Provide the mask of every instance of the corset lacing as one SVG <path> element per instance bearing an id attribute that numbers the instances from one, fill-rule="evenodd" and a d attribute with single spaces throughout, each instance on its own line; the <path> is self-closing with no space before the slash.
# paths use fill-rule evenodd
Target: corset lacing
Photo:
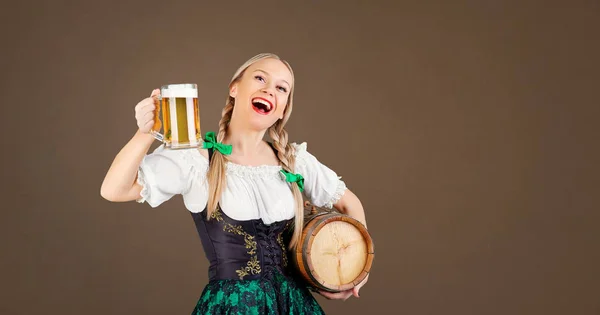
<path id="1" fill-rule="evenodd" d="M 282 274 L 284 270 L 283 265 L 283 255 L 285 255 L 278 240 L 281 235 L 283 228 L 281 224 L 266 225 L 261 222 L 256 224 L 257 241 L 262 252 L 262 262 L 264 274 L 265 276 L 277 268 Z"/>

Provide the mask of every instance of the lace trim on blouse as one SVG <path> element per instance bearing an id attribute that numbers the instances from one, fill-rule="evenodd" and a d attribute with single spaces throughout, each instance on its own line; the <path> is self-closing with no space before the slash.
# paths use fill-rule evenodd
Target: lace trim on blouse
<path id="1" fill-rule="evenodd" d="M 140 168 L 138 170 L 137 178 L 136 180 L 137 184 L 141 185 L 142 189 L 140 193 L 140 198 L 139 198 L 135 201 L 139 203 L 143 203 L 145 202 L 148 195 L 149 194 L 148 187 L 144 179 L 145 178 L 143 173 Z"/>
<path id="2" fill-rule="evenodd" d="M 280 179 L 279 171 L 283 168 L 280 166 L 270 165 L 250 166 L 242 165 L 229 162 L 226 165 L 226 173 L 229 175 L 235 175 L 244 178 L 252 178 L 275 179 Z"/>
<path id="3" fill-rule="evenodd" d="M 280 179 L 279 171 L 283 168 L 280 165 L 267 165 L 251 166 L 238 164 L 231 162 L 226 162 L 226 175 L 234 175 L 243 178 L 252 178 L 275 179 Z M 192 152 L 190 149 L 181 156 L 187 163 L 195 165 L 203 165 L 203 169 L 197 171 L 206 172 L 208 169 L 208 159 L 199 152 Z M 189 160 L 193 160 L 197 163 L 189 163 Z"/>
<path id="4" fill-rule="evenodd" d="M 338 202 L 341 199 L 345 192 L 347 188 L 345 182 L 340 179 L 336 188 L 335 192 L 331 198 L 324 206 L 325 208 L 332 209 L 334 204 Z"/>

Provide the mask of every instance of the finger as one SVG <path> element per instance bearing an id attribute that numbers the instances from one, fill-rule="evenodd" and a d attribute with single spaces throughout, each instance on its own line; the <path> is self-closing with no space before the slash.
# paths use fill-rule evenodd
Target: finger
<path id="1" fill-rule="evenodd" d="M 154 124 L 154 122 L 155 121 L 151 120 L 147 122 L 141 127 L 141 129 L 146 130 L 150 130 Z"/>
<path id="2" fill-rule="evenodd" d="M 145 107 L 135 112 L 135 119 L 143 121 L 148 118 L 145 117 L 150 116 L 154 116 L 154 110 L 153 108 L 148 106 L 149 107 Z"/>
<path id="3" fill-rule="evenodd" d="M 328 299 L 333 300 L 339 298 L 338 294 L 326 291 L 319 291 L 319 293 Z"/>
<path id="4" fill-rule="evenodd" d="M 326 292 L 328 291 L 321 291 L 320 289 L 319 293 L 328 299 L 332 300 L 336 300 L 340 299 L 345 301 L 346 300 L 351 296 L 352 296 L 352 292 L 349 290 L 336 293 Z"/>
<path id="5" fill-rule="evenodd" d="M 155 89 L 151 94 L 150 100 L 151 99 L 153 103 L 158 104 L 160 96 L 160 91 L 159 89 Z"/>
<path id="6" fill-rule="evenodd" d="M 345 301 L 353 295 L 351 290 L 346 290 L 348 291 L 341 292 L 341 298 Z"/>
<path id="7" fill-rule="evenodd" d="M 141 117 L 141 121 L 145 122 L 153 119 L 154 117 L 154 113 L 153 111 L 149 111 L 147 112 Z"/>
<path id="8" fill-rule="evenodd" d="M 352 295 L 353 295 L 357 298 L 359 298 L 359 289 L 361 288 L 357 287 L 354 287 L 352 290 Z"/>
<path id="9" fill-rule="evenodd" d="M 144 104 L 135 112 L 139 115 L 138 117 L 140 118 L 147 114 L 148 112 L 152 113 L 155 111 L 156 107 L 152 102 Z"/>
<path id="10" fill-rule="evenodd" d="M 363 281 L 356 286 L 356 294 L 359 295 L 360 288 L 361 290 L 362 288 L 367 282 L 369 278 L 369 277 L 368 273 L 367 275 L 363 280 Z"/>
<path id="11" fill-rule="evenodd" d="M 332 299 L 331 293 L 325 291 L 319 290 L 318 289 L 318 293 L 328 299 Z"/>
<path id="12" fill-rule="evenodd" d="M 157 106 L 156 105 L 155 99 L 151 98 L 148 98 L 144 100 L 140 108 L 142 109 L 151 108 L 153 109 Z"/>
<path id="13" fill-rule="evenodd" d="M 152 106 L 153 109 L 155 106 L 154 101 L 150 98 L 146 98 L 138 103 L 135 107 L 135 111 L 136 113 L 142 111 L 148 107 Z"/>

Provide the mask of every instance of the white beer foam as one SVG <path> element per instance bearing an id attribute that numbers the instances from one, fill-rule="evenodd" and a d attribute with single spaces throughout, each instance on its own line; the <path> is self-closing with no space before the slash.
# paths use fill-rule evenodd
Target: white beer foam
<path id="1" fill-rule="evenodd" d="M 163 91 L 161 97 L 165 97 L 168 98 L 173 97 L 192 98 L 196 98 L 198 97 L 198 93 L 197 89 L 189 88 L 170 88 Z"/>

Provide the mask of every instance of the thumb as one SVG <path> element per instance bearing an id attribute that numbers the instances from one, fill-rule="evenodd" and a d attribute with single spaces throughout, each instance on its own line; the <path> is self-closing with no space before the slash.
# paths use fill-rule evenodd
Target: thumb
<path id="1" fill-rule="evenodd" d="M 152 97 L 156 96 L 160 94 L 160 90 L 158 89 L 154 89 L 151 93 L 151 97 Z"/>
<path id="2" fill-rule="evenodd" d="M 357 298 L 359 298 L 359 292 L 360 288 L 358 287 L 354 287 L 352 290 L 353 295 Z"/>

